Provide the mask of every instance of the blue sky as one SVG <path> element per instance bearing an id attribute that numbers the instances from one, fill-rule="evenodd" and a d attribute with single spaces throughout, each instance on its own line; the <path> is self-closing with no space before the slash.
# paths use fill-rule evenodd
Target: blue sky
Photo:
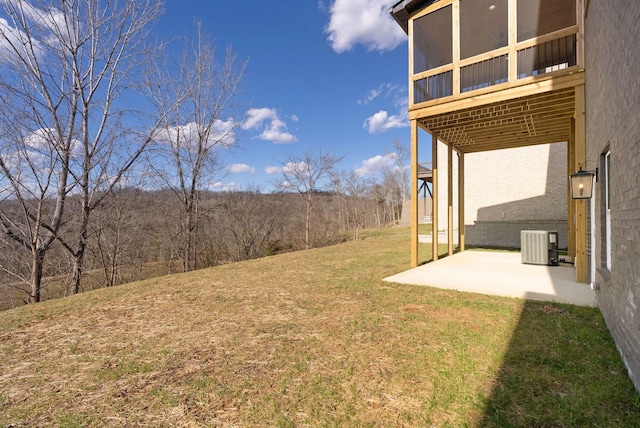
<path id="1" fill-rule="evenodd" d="M 250 184 L 263 185 L 264 190 L 270 190 L 268 183 L 277 178 L 265 171 L 273 171 L 286 156 L 320 148 L 345 157 L 338 168 L 346 170 L 357 170 L 364 175 L 374 175 L 381 164 L 391 161 L 383 156 L 391 151 L 394 138 L 409 146 L 409 124 L 407 120 L 407 49 L 406 36 L 386 11 L 396 1 L 380 0 L 341 0 L 321 1 L 289 0 L 285 2 L 197 0 L 167 0 L 164 13 L 155 30 L 163 37 L 177 36 L 192 31 L 196 20 L 201 22 L 203 30 L 214 39 L 217 51 L 222 55 L 230 45 L 240 60 L 248 61 L 242 88 L 242 100 L 246 112 L 237 131 L 238 148 L 227 154 L 225 162 L 229 167 L 229 174 L 216 184 L 217 188 L 242 188 Z"/>

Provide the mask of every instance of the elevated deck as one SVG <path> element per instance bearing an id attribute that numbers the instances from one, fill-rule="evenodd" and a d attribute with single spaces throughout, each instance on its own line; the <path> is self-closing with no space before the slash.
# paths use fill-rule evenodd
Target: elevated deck
<path id="1" fill-rule="evenodd" d="M 570 172 L 577 171 L 586 164 L 585 128 L 584 67 L 584 0 L 537 1 L 533 0 L 401 0 L 391 8 L 390 12 L 409 37 L 409 117 L 411 121 L 412 167 L 412 266 L 418 266 L 417 195 L 427 182 L 432 184 L 433 228 L 438 231 L 438 180 L 437 150 L 438 142 L 448 145 L 447 208 L 449 255 L 453 255 L 453 153 L 458 153 L 458 211 L 459 249 L 464 251 L 464 154 L 567 141 L 568 168 Z M 576 259 L 576 280 L 586 282 L 586 206 L 583 200 L 571 200 L 568 193 L 569 254 Z M 428 174 L 418 163 L 418 142 L 419 128 L 430 134 L 432 169 Z M 434 259 L 438 258 L 436 233 L 433 244 Z M 513 173 L 518 174 L 518 165 L 513 165 Z"/>

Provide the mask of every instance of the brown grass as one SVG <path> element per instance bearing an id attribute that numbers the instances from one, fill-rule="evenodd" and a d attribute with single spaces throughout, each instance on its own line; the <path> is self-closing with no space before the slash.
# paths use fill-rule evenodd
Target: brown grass
<path id="1" fill-rule="evenodd" d="M 163 427 L 424 426 L 493 426 L 485 410 L 501 380 L 502 365 L 518 326 L 524 301 L 385 283 L 381 279 L 408 266 L 408 230 L 395 229 L 384 232 L 369 232 L 363 240 L 322 249 L 287 254 L 185 274 L 163 277 L 0 313 L 0 426 L 146 426 Z M 610 340 L 602 345 L 622 380 L 625 376 Z M 543 306 L 545 317 L 559 317 L 574 310 L 569 307 Z M 627 378 L 625 398 L 633 397 Z"/>

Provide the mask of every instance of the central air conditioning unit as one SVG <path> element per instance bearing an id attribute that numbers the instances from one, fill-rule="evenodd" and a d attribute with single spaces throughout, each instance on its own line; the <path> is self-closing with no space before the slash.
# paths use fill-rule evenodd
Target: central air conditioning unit
<path id="1" fill-rule="evenodd" d="M 554 231 L 526 230 L 521 230 L 521 261 L 525 264 L 552 265 L 558 265 L 558 233 Z"/>

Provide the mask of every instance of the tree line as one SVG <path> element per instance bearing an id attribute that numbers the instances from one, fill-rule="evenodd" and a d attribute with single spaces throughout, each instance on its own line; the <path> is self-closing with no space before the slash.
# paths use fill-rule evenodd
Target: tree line
<path id="1" fill-rule="evenodd" d="M 80 289 L 76 288 L 73 257 L 62 243 L 73 238 L 81 228 L 82 217 L 69 218 L 59 233 L 61 239 L 54 241 L 43 261 L 40 300 L 60 297 L 98 288 L 109 287 L 141 279 L 310 248 L 331 245 L 349 239 L 358 239 L 358 231 L 364 228 L 386 227 L 397 222 L 401 200 L 399 189 L 385 189 L 383 183 L 358 177 L 353 182 L 344 181 L 349 174 L 335 171 L 328 181 L 333 187 L 311 192 L 311 208 L 308 215 L 308 195 L 290 191 L 261 192 L 257 187 L 237 191 L 215 192 L 206 191 L 198 192 L 194 209 L 188 222 L 184 207 L 176 203 L 176 197 L 172 189 L 148 190 L 132 187 L 115 189 L 108 194 L 92 214 L 87 228 L 86 251 Z M 31 290 L 32 259 L 23 245 L 5 235 L 0 241 L 0 309 L 12 308 L 29 302 Z M 3 200 L 0 204 L 4 217 L 20 219 L 22 208 L 18 200 Z M 70 211 L 82 206 L 81 196 L 73 195 L 67 199 Z M 350 187 L 347 191 L 337 186 Z M 53 207 L 53 200 L 47 202 Z"/>
<path id="2" fill-rule="evenodd" d="M 166 42 L 154 42 L 153 25 L 163 11 L 160 0 L 67 0 L 62 2 L 3 0 L 0 10 L 0 282 L 4 299 L 10 305 L 40 302 L 43 298 L 77 293 L 100 286 L 111 286 L 147 275 L 144 270 L 156 265 L 157 274 L 188 270 L 334 242 L 338 232 L 359 230 L 372 225 L 382 226 L 399 218 L 399 207 L 406 194 L 402 151 L 396 150 L 397 165 L 373 183 L 354 173 L 338 173 L 335 168 L 342 157 L 318 151 L 282 159 L 282 176 L 274 193 L 264 194 L 256 188 L 235 192 L 211 193 L 207 187 L 224 173 L 223 153 L 236 147 L 241 83 L 246 65 L 229 49 L 219 56 L 212 41 L 197 24 L 193 35 Z"/>

